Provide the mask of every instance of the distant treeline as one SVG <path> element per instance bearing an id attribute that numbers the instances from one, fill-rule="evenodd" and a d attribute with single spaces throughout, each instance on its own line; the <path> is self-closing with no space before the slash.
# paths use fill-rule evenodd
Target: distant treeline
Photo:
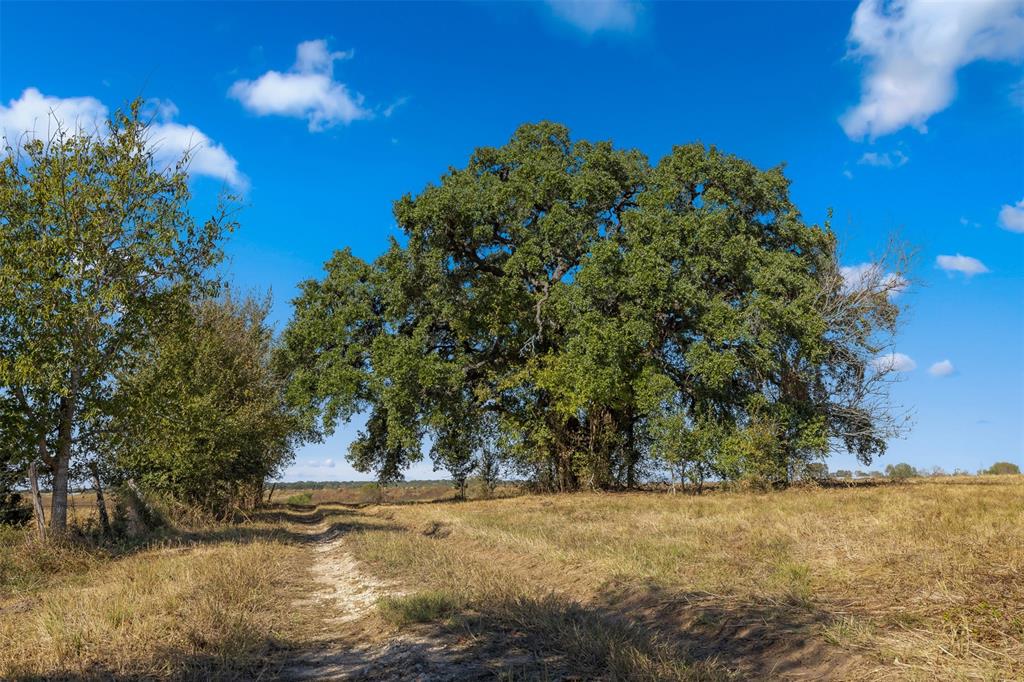
<path id="1" fill-rule="evenodd" d="M 375 487 L 379 484 L 373 481 L 295 481 L 293 482 L 276 482 L 272 484 L 277 490 L 285 490 L 298 489 L 313 490 L 343 488 L 362 488 L 370 486 Z M 397 487 L 428 484 L 451 485 L 452 481 L 448 479 L 418 479 L 409 481 L 398 481 L 392 484 Z"/>

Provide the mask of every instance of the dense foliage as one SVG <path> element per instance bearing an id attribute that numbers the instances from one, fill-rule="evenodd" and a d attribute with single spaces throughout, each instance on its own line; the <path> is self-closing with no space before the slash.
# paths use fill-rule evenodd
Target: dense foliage
<path id="1" fill-rule="evenodd" d="M 904 463 L 897 463 L 895 464 L 890 464 L 885 467 L 885 475 L 890 478 L 895 479 L 904 479 L 922 476 L 923 474 L 910 464 Z"/>
<path id="2" fill-rule="evenodd" d="M 264 481 L 277 477 L 292 458 L 297 422 L 282 402 L 283 388 L 270 366 L 273 335 L 266 319 L 270 302 L 246 298 L 239 300 L 229 294 L 197 303 L 186 320 L 156 338 L 151 351 L 132 373 L 120 377 L 119 408 L 112 430 L 115 471 L 138 481 L 143 487 L 217 512 L 233 505 L 254 506 L 262 500 Z"/>
<path id="3" fill-rule="evenodd" d="M 49 521 L 55 534 L 66 530 L 68 483 L 75 475 L 124 477 L 110 457 L 119 411 L 127 409 L 120 393 L 123 375 L 141 378 L 154 356 L 154 342 L 172 335 L 195 301 L 215 293 L 219 284 L 209 273 L 222 258 L 221 241 L 235 226 L 226 202 L 211 219 L 198 224 L 189 212 L 188 153 L 170 168 L 156 164 L 141 101 L 135 103 L 127 113 L 117 112 L 103 131 L 65 130 L 55 120 L 50 138 L 8 140 L 0 162 L 0 478 L 23 482 L 34 460 L 53 495 Z M 262 392 L 265 387 L 243 385 L 252 378 L 236 356 L 199 356 L 191 382 L 214 381 L 219 390 L 231 383 L 240 390 Z M 184 408 L 178 402 L 189 388 L 159 386 L 161 392 L 146 396 L 152 419 Z M 268 339 L 240 345 L 238 352 L 263 351 L 245 362 L 264 362 Z M 262 319 L 252 310 L 238 314 L 254 316 L 247 331 L 266 336 Z M 195 420 L 166 436 L 180 438 L 182 428 L 209 427 L 210 421 Z M 267 449 L 281 455 L 276 435 Z M 122 450 L 137 444 L 121 440 Z M 244 341 L 239 334 L 231 343 Z"/>
<path id="4" fill-rule="evenodd" d="M 897 324 L 899 310 L 892 300 L 904 279 L 879 264 L 853 284 L 840 272 L 835 235 L 827 228 L 806 224 L 791 201 L 782 167 L 762 171 L 743 160 L 697 144 L 680 145 L 654 166 L 638 151 L 617 149 L 609 142 L 573 141 L 564 126 L 544 123 L 522 126 L 505 147 L 477 149 L 467 165 L 395 204 L 394 215 L 405 236 L 370 264 L 344 249 L 327 262 L 323 280 L 304 282 L 277 361 L 290 377 L 289 400 L 321 434 L 361 412 L 368 421 L 348 454 L 355 467 L 392 482 L 428 448 L 435 465 L 461 478 L 494 458 L 550 490 L 632 485 L 647 468 L 667 465 L 686 479 L 755 477 L 773 483 L 786 481 L 839 445 L 866 463 L 882 451 L 894 428 L 881 383 L 890 368 L 872 362 Z"/>
<path id="5" fill-rule="evenodd" d="M 996 462 L 990 467 L 982 472 L 982 473 L 990 475 L 1019 475 L 1021 471 L 1019 466 L 1011 462 L 999 461 L 1001 462 Z"/>

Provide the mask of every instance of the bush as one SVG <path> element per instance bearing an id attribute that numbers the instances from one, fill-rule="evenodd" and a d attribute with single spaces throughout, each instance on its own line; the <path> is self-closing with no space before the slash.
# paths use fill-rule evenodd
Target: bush
<path id="1" fill-rule="evenodd" d="M 992 475 L 1019 475 L 1021 472 L 1020 467 L 1013 463 L 1012 462 L 1000 462 L 995 462 L 989 469 L 982 471 L 983 474 Z"/>
<path id="2" fill-rule="evenodd" d="M 308 492 L 301 493 L 289 496 L 286 500 L 286 504 L 299 505 L 308 505 L 312 503 L 312 495 Z"/>
<path id="3" fill-rule="evenodd" d="M 885 469 L 885 475 L 889 478 L 900 480 L 916 477 L 918 477 L 920 474 L 914 467 L 906 463 L 899 463 L 894 465 L 887 465 Z"/>
<path id="4" fill-rule="evenodd" d="M 32 517 L 33 512 L 29 503 L 21 494 L 14 492 L 7 493 L 0 491 L 0 525 L 21 525 L 28 522 Z"/>

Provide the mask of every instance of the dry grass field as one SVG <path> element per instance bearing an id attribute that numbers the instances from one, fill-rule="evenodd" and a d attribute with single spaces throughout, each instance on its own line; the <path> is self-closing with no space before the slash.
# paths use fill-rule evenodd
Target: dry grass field
<path id="1" fill-rule="evenodd" d="M 795 489 L 769 494 L 715 492 L 701 496 L 631 493 L 526 496 L 491 500 L 362 504 L 276 505 L 239 524 L 170 529 L 143 544 L 112 549 L 53 548 L 39 550 L 19 530 L 0 537 L 0 679 L 64 678 L 261 679 L 859 679 L 1024 680 L 1024 476 L 929 479 L 898 485 Z"/>

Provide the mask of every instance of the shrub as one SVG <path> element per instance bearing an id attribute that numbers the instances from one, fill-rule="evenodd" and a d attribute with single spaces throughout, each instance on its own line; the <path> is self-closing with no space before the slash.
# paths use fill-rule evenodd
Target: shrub
<path id="1" fill-rule="evenodd" d="M 990 467 L 982 472 L 983 474 L 994 475 L 1019 475 L 1021 472 L 1020 467 L 1016 464 L 1009 462 L 999 461 L 1001 462 L 996 462 Z"/>
<path id="2" fill-rule="evenodd" d="M 32 510 L 27 500 L 20 494 L 16 492 L 8 492 L 0 491 L 0 525 L 20 525 L 29 521 L 32 516 Z"/>
<path id="3" fill-rule="evenodd" d="M 312 503 L 312 495 L 308 492 L 301 493 L 289 496 L 286 500 L 286 504 L 301 505 L 307 505 Z"/>
<path id="4" fill-rule="evenodd" d="M 888 478 L 897 479 L 904 479 L 918 477 L 920 474 L 914 467 L 906 463 L 899 463 L 894 465 L 887 465 L 885 469 L 885 474 Z"/>

